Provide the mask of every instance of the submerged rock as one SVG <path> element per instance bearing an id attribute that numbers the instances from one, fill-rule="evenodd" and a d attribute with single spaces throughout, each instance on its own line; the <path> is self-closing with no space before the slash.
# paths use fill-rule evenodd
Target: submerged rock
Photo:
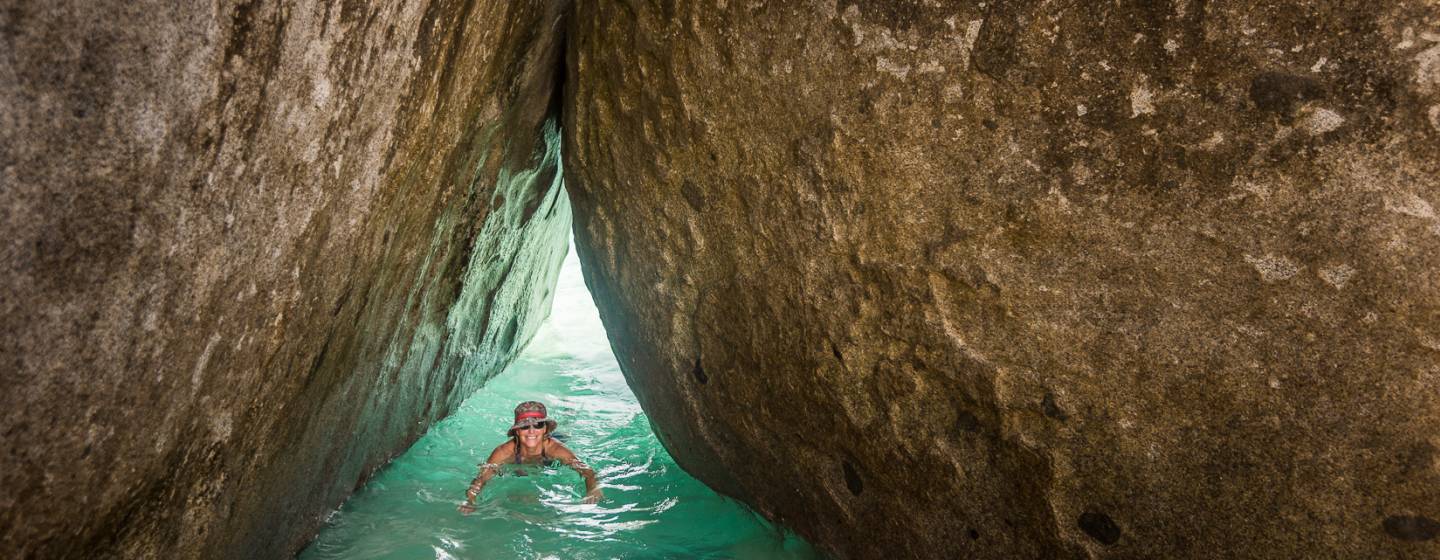
<path id="1" fill-rule="evenodd" d="M 1432 557 L 1440 553 L 1433 519 L 1440 519 L 1440 405 L 1435 389 L 1440 371 L 1440 133 L 1434 117 L 1440 98 L 1440 10 L 1420 0 L 1384 4 L 1145 2 L 1046 4 L 1035 2 L 723 2 L 647 4 L 580 2 L 571 27 L 565 158 L 585 272 L 626 374 L 667 447 L 688 471 L 845 558 L 1001 558 Z"/>
<path id="2" fill-rule="evenodd" d="M 495 2 L 23 2 L 0 10 L 0 354 L 4 396 L 0 398 L 0 557 L 281 558 L 299 549 L 343 497 L 515 356 L 548 310 L 550 288 L 566 249 L 570 211 L 557 174 L 559 138 L 551 102 L 560 50 L 558 16 L 563 3 Z"/>

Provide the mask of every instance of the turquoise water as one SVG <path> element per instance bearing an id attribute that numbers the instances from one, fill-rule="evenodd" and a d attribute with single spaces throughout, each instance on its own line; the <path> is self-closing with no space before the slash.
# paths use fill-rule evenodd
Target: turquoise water
<path id="1" fill-rule="evenodd" d="M 552 314 L 515 364 L 467 400 L 456 413 L 436 425 L 334 513 L 315 541 L 298 556 L 303 560 L 342 559 L 528 559 L 691 558 L 807 559 L 820 557 L 803 540 L 782 531 L 733 501 L 721 497 L 680 469 L 658 441 L 619 370 L 582 277 L 573 246 L 558 279 Z M 527 477 L 511 472 L 490 481 L 471 515 L 456 512 L 469 482 L 494 447 L 504 441 L 517 403 L 526 400 L 544 401 L 567 446 L 598 471 L 605 498 L 597 505 L 582 505 L 583 482 L 571 469 L 528 469 Z"/>

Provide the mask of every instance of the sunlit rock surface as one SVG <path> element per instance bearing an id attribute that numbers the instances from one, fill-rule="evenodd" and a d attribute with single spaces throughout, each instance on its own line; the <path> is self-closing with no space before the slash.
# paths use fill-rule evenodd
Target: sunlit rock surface
<path id="1" fill-rule="evenodd" d="M 1425 1 L 1338 4 L 1327 2 L 720 2 L 580 2 L 570 36 L 565 155 L 585 270 L 626 373 L 664 441 L 684 468 L 847 558 L 1431 558 L 1440 556 L 1440 217 L 1440 9 Z"/>
<path id="2" fill-rule="evenodd" d="M 0 379 L 5 387 L 0 402 L 0 557 L 282 558 L 299 548 L 344 496 L 514 356 L 548 309 L 550 287 L 564 253 L 570 210 L 557 177 L 559 136 L 549 107 L 560 50 L 557 3 L 494 1 L 475 2 L 19 2 L 0 9 Z"/>

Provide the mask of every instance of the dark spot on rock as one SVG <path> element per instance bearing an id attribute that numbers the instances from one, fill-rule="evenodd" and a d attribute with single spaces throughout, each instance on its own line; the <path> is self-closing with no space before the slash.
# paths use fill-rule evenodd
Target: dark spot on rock
<path id="1" fill-rule="evenodd" d="M 1069 416 L 1056 402 L 1054 393 L 1046 393 L 1042 399 L 1041 406 L 1045 415 L 1053 419 L 1062 421 L 1067 420 Z"/>
<path id="2" fill-rule="evenodd" d="M 848 461 L 842 461 L 842 467 L 846 485 L 851 494 L 858 497 L 863 491 L 863 481 L 853 465 Z"/>
<path id="3" fill-rule="evenodd" d="M 519 222 L 522 226 L 529 223 L 537 211 L 547 198 L 547 190 L 553 183 L 556 176 L 559 172 L 558 166 L 552 165 L 541 169 L 539 174 L 521 194 L 523 203 Z"/>
<path id="4" fill-rule="evenodd" d="M 1004 213 L 1004 216 L 1007 221 L 1013 223 L 1022 223 L 1029 222 L 1030 220 L 1025 208 L 1016 203 L 1007 203 Z"/>
<path id="5" fill-rule="evenodd" d="M 1440 536 L 1440 523 L 1427 517 L 1426 516 L 1389 516 L 1383 522 L 1384 531 L 1391 537 L 1399 540 L 1414 542 L 1428 541 Z"/>
<path id="6" fill-rule="evenodd" d="M 979 420 L 972 412 L 961 410 L 957 412 L 956 426 L 961 432 L 968 433 L 973 433 L 979 431 L 981 425 Z"/>
<path id="7" fill-rule="evenodd" d="M 345 290 L 332 307 L 332 311 L 331 313 L 332 317 L 338 316 L 339 312 L 343 309 L 344 305 L 347 303 L 354 285 L 347 283 Z"/>
<path id="8" fill-rule="evenodd" d="M 998 128 L 998 123 L 992 119 L 987 118 L 982 120 L 982 123 L 984 127 L 992 131 L 997 130 Z"/>
<path id="9" fill-rule="evenodd" d="M 1297 103 L 1321 98 L 1325 95 L 1320 81 L 1310 77 L 1276 72 L 1265 72 L 1253 77 L 1249 92 L 1251 100 L 1259 110 L 1288 116 L 1292 114 Z"/>
<path id="10" fill-rule="evenodd" d="M 872 112 L 874 105 L 874 99 L 876 95 L 873 91 L 867 90 L 862 90 L 859 104 L 857 111 L 862 115 L 868 115 Z"/>
<path id="11" fill-rule="evenodd" d="M 940 33 L 936 28 L 939 26 L 938 18 L 934 17 L 934 11 L 918 2 L 857 2 L 856 6 L 860 11 L 865 21 L 897 31 L 903 31 L 914 30 L 918 33 Z"/>
<path id="12" fill-rule="evenodd" d="M 1397 462 L 1402 468 L 1402 472 L 1407 474 L 1417 472 L 1422 472 L 1429 468 L 1436 460 L 1437 450 L 1435 446 L 1427 442 L 1418 442 L 1406 448 L 1397 455 Z"/>
<path id="13" fill-rule="evenodd" d="M 703 211 L 706 205 L 704 193 L 690 179 L 685 179 L 682 185 L 681 191 L 683 196 L 690 207 L 696 211 Z"/>
<path id="14" fill-rule="evenodd" d="M 699 359 L 696 359 L 692 373 L 696 380 L 703 385 L 708 383 L 708 377 L 703 368 Z"/>
<path id="15" fill-rule="evenodd" d="M 830 342 L 830 348 L 834 357 L 840 364 L 843 368 L 845 366 L 845 362 L 844 358 L 842 354 L 838 349 L 833 342 Z"/>
<path id="16" fill-rule="evenodd" d="M 932 118 L 932 123 L 931 121 L 932 128 L 938 129 L 942 127 L 942 119 L 938 117 L 934 117 L 936 118 Z"/>
<path id="17" fill-rule="evenodd" d="M 968 537 L 972 540 L 979 540 L 980 536 L 979 532 L 975 529 L 971 528 L 967 532 Z"/>
<path id="18" fill-rule="evenodd" d="M 506 348 L 511 348 L 516 341 L 516 337 L 518 332 L 518 317 L 513 315 L 502 333 L 501 342 L 501 347 Z"/>
<path id="19" fill-rule="evenodd" d="M 559 206 L 559 197 L 563 195 L 564 188 L 556 189 L 556 194 L 553 201 L 550 204 L 544 217 L 547 220 L 553 217 Z"/>
<path id="20" fill-rule="evenodd" d="M 324 363 L 330 347 L 336 333 L 336 329 L 331 329 L 327 334 L 325 339 L 318 353 L 313 360 L 304 379 L 302 387 L 302 391 L 308 388 L 312 382 L 317 381 L 317 375 L 320 371 L 321 367 Z"/>
<path id="21" fill-rule="evenodd" d="M 1107 514 L 1096 512 L 1085 512 L 1079 516 L 1077 524 L 1080 529 L 1093 539 L 1102 544 L 1107 546 L 1115 544 L 1123 534 L 1120 528 Z"/>

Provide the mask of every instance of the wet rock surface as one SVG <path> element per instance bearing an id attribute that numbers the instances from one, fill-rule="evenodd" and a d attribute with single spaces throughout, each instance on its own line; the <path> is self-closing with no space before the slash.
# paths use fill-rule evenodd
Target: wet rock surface
<path id="1" fill-rule="evenodd" d="M 0 10 L 0 371 L 5 389 L 0 401 L 0 555 L 7 557 L 281 558 L 297 550 L 347 494 L 514 356 L 547 312 L 553 280 L 565 251 L 570 211 L 557 174 L 559 139 L 550 99 L 560 52 L 558 2 L 85 2 L 15 2 Z"/>
<path id="2" fill-rule="evenodd" d="M 621 363 L 662 440 L 686 469 L 843 557 L 1158 558 L 1434 557 L 1439 554 L 1440 434 L 1440 225 L 1433 207 L 1440 202 L 1440 12 L 1430 3 L 1213 2 L 720 2 L 581 2 L 570 30 L 565 155 L 581 259 Z"/>

